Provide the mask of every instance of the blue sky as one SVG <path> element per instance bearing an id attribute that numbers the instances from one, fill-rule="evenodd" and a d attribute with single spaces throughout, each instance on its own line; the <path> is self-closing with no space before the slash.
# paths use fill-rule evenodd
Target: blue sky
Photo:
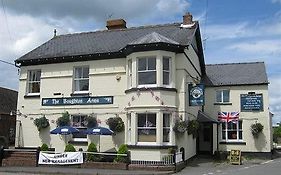
<path id="1" fill-rule="evenodd" d="M 181 22 L 183 14 L 189 11 L 193 14 L 195 20 L 200 21 L 201 35 L 205 41 L 204 44 L 205 62 L 208 64 L 219 63 L 265 61 L 270 84 L 269 86 L 270 100 L 270 109 L 275 115 L 273 122 L 281 121 L 281 69 L 279 65 L 281 65 L 281 0 L 215 0 L 217 1 L 205 0 L 119 0 L 117 4 L 115 0 L 55 0 L 24 0 L 2 0 L 0 11 L 0 59 L 5 61 L 12 62 L 17 58 L 50 39 L 53 35 L 54 27 L 61 34 L 105 29 L 105 21 L 111 16 L 114 18 L 124 18 L 127 22 L 127 27 L 135 26 L 166 23 Z M 14 67 L 0 62 L 0 86 L 18 90 L 18 70 Z"/>

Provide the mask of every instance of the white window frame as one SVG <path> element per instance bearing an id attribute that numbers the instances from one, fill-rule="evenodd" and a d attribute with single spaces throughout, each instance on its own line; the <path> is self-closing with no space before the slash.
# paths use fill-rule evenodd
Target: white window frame
<path id="1" fill-rule="evenodd" d="M 231 129 L 228 129 L 228 125 L 233 122 L 223 122 L 225 123 L 225 127 L 224 129 L 222 124 L 221 129 L 221 140 L 227 142 L 242 142 L 243 140 L 243 122 L 244 121 L 240 120 L 236 123 L 232 123 L 235 124 L 236 124 L 236 129 L 237 127 L 236 132 L 236 134 L 237 138 L 235 139 L 229 139 L 228 136 L 228 132 L 230 132 L 234 131 L 236 130 Z M 239 132 L 242 132 L 242 138 L 239 138 Z M 223 131 L 225 134 L 225 139 L 223 139 Z M 241 124 L 241 129 L 239 128 L 240 126 Z"/>
<path id="2" fill-rule="evenodd" d="M 132 83 L 132 74 L 133 76 L 132 67 L 132 59 L 131 59 L 129 60 L 128 61 L 128 83 L 127 81 L 128 85 L 128 88 L 131 88 L 133 86 Z"/>
<path id="3" fill-rule="evenodd" d="M 76 114 L 78 115 L 74 114 L 70 116 L 71 120 L 71 126 L 79 130 L 80 129 L 82 128 L 85 129 L 88 127 L 86 126 L 74 126 L 73 123 L 73 117 L 75 117 L 79 116 L 81 118 L 83 116 L 85 117 L 84 121 L 88 115 Z M 72 138 L 73 141 L 83 142 L 87 142 L 88 141 L 87 136 L 86 134 L 86 138 Z"/>
<path id="4" fill-rule="evenodd" d="M 131 143 L 132 130 L 131 123 L 131 117 L 132 119 L 131 114 L 127 114 L 127 143 Z"/>
<path id="5" fill-rule="evenodd" d="M 78 67 L 74 67 L 73 74 L 73 93 L 81 94 L 85 93 L 89 93 L 90 85 L 89 78 L 89 74 L 88 73 L 88 77 L 85 78 L 83 75 L 83 69 L 87 68 L 89 73 L 90 69 L 89 66 L 76 66 Z M 84 80 L 88 80 L 88 90 L 82 90 L 76 91 L 76 81 L 81 81 Z M 82 73 L 82 78 L 77 78 L 75 77 L 76 75 L 76 71 L 79 69 L 81 69 Z"/>
<path id="6" fill-rule="evenodd" d="M 34 70 L 30 70 L 28 71 L 27 82 L 27 91 L 26 89 L 27 95 L 40 95 L 41 89 L 41 73 L 42 73 L 40 69 L 36 69 Z M 30 92 L 30 88 L 32 84 L 33 84 L 35 83 L 39 83 L 39 92 L 34 93 Z M 39 81 L 33 80 L 31 80 L 32 77 L 31 76 L 32 72 L 33 74 L 34 72 L 40 72 L 40 74 Z M 37 75 L 36 73 L 34 74 Z"/>
<path id="7" fill-rule="evenodd" d="M 147 56 L 143 57 L 137 57 L 136 61 L 137 59 L 137 86 L 140 87 L 153 87 L 157 86 L 157 56 Z M 139 81 L 139 73 L 143 73 L 141 72 L 155 72 L 155 83 L 153 84 L 140 84 Z M 139 70 L 139 60 L 141 59 L 146 59 L 146 69 L 144 70 L 139 71 L 138 68 Z M 149 70 L 148 67 L 148 59 L 155 59 L 155 69 L 153 70 Z"/>
<path id="8" fill-rule="evenodd" d="M 170 113 L 163 113 L 163 119 L 162 124 L 163 122 L 163 126 L 162 133 L 163 131 L 162 136 L 162 141 L 163 145 L 171 143 L 171 139 L 172 127 L 171 128 L 172 124 L 172 116 L 171 118 L 172 114 Z M 169 141 L 167 142 L 164 141 L 164 131 L 165 129 L 169 130 L 169 137 L 168 135 Z M 164 116 L 167 115 L 169 116 L 169 126 L 164 126 Z"/>
<path id="9" fill-rule="evenodd" d="M 138 116 L 139 117 L 138 115 L 141 115 L 145 114 L 146 116 L 146 120 L 147 122 L 147 118 L 148 114 L 154 114 L 155 116 L 155 120 L 156 122 L 155 127 L 139 127 L 138 125 L 138 121 L 137 123 L 137 135 L 136 142 L 137 140 L 137 145 L 156 145 L 157 139 L 157 113 L 138 113 L 136 114 L 137 118 L 137 122 L 138 120 Z M 138 133 L 139 129 L 152 129 L 150 130 L 154 129 L 155 131 L 155 142 L 142 142 L 138 141 L 139 139 L 139 135 Z"/>
<path id="10" fill-rule="evenodd" d="M 162 83 L 164 87 L 167 86 L 165 87 L 169 87 L 171 86 L 171 82 L 173 81 L 171 81 L 172 75 L 171 77 L 172 69 L 172 64 L 171 66 L 172 62 L 172 58 L 168 56 L 163 56 L 162 59 L 162 78 L 163 76 L 162 81 Z M 164 72 L 169 73 L 168 79 L 169 77 L 169 82 L 168 84 L 164 84 Z M 164 70 L 164 59 L 168 59 L 169 61 L 169 70 Z"/>
<path id="11" fill-rule="evenodd" d="M 216 89 L 216 93 L 215 96 L 216 94 L 215 99 L 216 103 L 230 103 L 230 89 L 218 89 L 217 91 Z M 224 95 L 227 90 L 229 96 L 228 97 L 229 101 L 224 101 Z M 218 93 L 220 93 L 220 101 L 218 101 L 217 96 Z"/>

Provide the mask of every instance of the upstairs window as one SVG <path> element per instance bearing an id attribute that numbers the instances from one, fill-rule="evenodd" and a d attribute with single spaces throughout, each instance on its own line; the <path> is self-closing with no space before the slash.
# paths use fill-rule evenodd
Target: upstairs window
<path id="1" fill-rule="evenodd" d="M 171 71 L 171 64 L 170 62 L 171 58 L 169 57 L 163 57 L 163 85 L 170 85 L 170 83 L 171 77 L 170 79 Z"/>
<path id="2" fill-rule="evenodd" d="M 156 84 L 156 57 L 145 57 L 141 58 L 138 58 L 138 85 L 149 85 Z"/>
<path id="3" fill-rule="evenodd" d="M 129 88 L 132 87 L 132 60 L 128 60 L 128 86 Z"/>
<path id="4" fill-rule="evenodd" d="M 230 101 L 230 90 L 217 90 L 216 93 L 216 102 L 219 103 L 229 103 Z"/>
<path id="5" fill-rule="evenodd" d="M 32 70 L 28 71 L 28 91 L 27 89 L 28 94 L 39 94 L 40 92 L 40 84 L 41 74 L 41 70 Z"/>
<path id="6" fill-rule="evenodd" d="M 74 92 L 88 92 L 89 90 L 89 68 L 88 66 L 85 66 L 81 67 L 75 67 L 74 70 Z"/>

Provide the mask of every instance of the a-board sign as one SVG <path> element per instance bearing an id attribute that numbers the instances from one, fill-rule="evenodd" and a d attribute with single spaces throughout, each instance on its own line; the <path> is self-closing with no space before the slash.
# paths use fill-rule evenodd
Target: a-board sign
<path id="1" fill-rule="evenodd" d="M 235 164 L 236 164 L 240 165 L 241 163 L 241 151 L 239 150 L 231 150 L 230 153 L 230 163 Z"/>

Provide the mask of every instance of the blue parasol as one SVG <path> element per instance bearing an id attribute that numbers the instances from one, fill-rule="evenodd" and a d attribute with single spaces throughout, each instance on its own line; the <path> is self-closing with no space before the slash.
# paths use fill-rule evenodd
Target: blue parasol
<path id="1" fill-rule="evenodd" d="M 78 133 L 79 131 L 79 130 L 70 126 L 63 126 L 56 128 L 49 133 L 54 134 L 68 135 L 74 133 Z"/>
<path id="2" fill-rule="evenodd" d="M 85 131 L 82 133 L 89 135 L 99 135 L 99 153 L 100 151 L 100 135 L 113 135 L 114 133 L 113 131 L 107 128 L 103 127 L 96 127 L 92 128 L 89 128 Z"/>

